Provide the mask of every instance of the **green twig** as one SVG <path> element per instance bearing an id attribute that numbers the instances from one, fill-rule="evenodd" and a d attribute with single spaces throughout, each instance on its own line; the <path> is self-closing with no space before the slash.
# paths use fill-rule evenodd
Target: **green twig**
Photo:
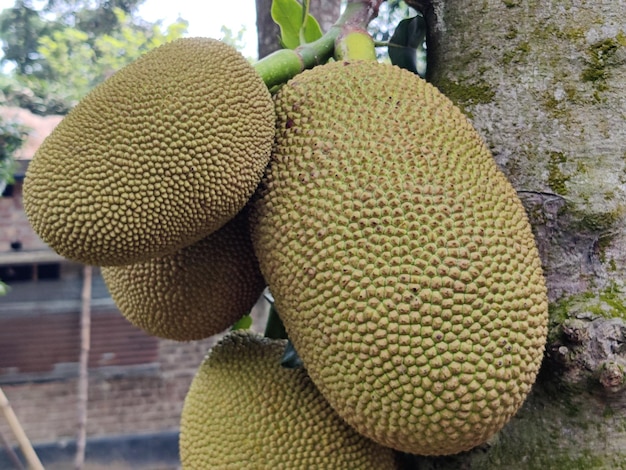
<path id="1" fill-rule="evenodd" d="M 255 68 L 264 81 L 269 89 L 284 83 L 302 71 L 327 62 L 335 52 L 335 42 L 347 31 L 358 29 L 365 30 L 370 21 L 377 16 L 379 6 L 385 0 L 349 0 L 344 12 L 334 25 L 319 39 L 311 43 L 302 45 L 293 50 L 283 49 L 269 55 L 255 64 Z"/>
<path id="2" fill-rule="evenodd" d="M 309 15 L 310 9 L 310 0 L 304 0 L 303 2 L 302 15 L 302 26 L 300 30 L 300 39 L 301 43 L 305 43 L 304 38 L 304 31 L 306 27 L 307 21 Z"/>

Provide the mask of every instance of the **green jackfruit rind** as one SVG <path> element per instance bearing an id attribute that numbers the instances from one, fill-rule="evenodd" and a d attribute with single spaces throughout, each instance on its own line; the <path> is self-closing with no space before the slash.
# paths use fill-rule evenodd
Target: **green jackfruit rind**
<path id="1" fill-rule="evenodd" d="M 183 38 L 156 48 L 116 73 L 86 96 L 63 120 L 39 148 L 27 171 L 24 188 L 25 211 L 36 233 L 56 251 L 67 258 L 94 265 L 117 265 L 138 262 L 173 252 L 204 237 L 221 226 L 243 207 L 257 186 L 268 160 L 273 140 L 275 119 L 271 97 L 262 80 L 244 57 L 231 46 L 210 38 Z"/>
<path id="2" fill-rule="evenodd" d="M 287 341 L 269 339 L 246 332 L 238 331 L 229 334 L 211 351 L 196 373 L 185 400 L 181 418 L 180 453 L 184 470 L 201 469 L 318 469 L 383 470 L 396 468 L 393 451 L 378 445 L 357 433 L 339 418 L 315 387 L 303 369 L 288 369 L 279 365 Z"/>
<path id="3" fill-rule="evenodd" d="M 114 301 L 123 315 L 132 323 L 152 335 L 179 341 L 199 340 L 219 333 L 230 327 L 253 307 L 265 286 L 250 240 L 247 213 L 246 209 L 211 235 L 172 254 L 129 265 L 102 267 L 103 277 Z"/>
<path id="4" fill-rule="evenodd" d="M 482 443 L 499 430 L 521 406 L 535 379 L 542 359 L 547 331 L 547 295 L 540 261 L 529 222 L 516 192 L 496 165 L 486 146 L 463 114 L 434 87 L 409 72 L 384 64 L 336 62 L 309 70 L 293 78 L 276 96 L 277 134 L 273 156 L 257 194 L 251 223 L 253 243 L 263 272 L 290 337 L 313 381 L 341 416 L 358 431 L 380 443 L 412 454 L 441 455 L 461 452 Z"/>

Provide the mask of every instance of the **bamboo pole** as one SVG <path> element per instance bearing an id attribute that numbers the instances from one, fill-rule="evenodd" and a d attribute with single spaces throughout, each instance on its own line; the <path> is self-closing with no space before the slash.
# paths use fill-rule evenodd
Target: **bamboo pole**
<path id="1" fill-rule="evenodd" d="M 17 470 L 24 470 L 24 466 L 19 458 L 4 435 L 0 431 L 0 440 L 9 458 Z"/>
<path id="2" fill-rule="evenodd" d="M 0 388 L 0 406 L 9 425 L 16 438 L 30 469 L 33 470 L 45 470 L 26 435 L 1 387 Z"/>
<path id="3" fill-rule="evenodd" d="M 81 332 L 80 339 L 81 343 L 79 369 L 78 388 L 78 416 L 77 443 L 74 467 L 77 470 L 81 470 L 84 464 L 85 456 L 88 391 L 88 363 L 90 347 L 90 330 L 91 300 L 92 266 L 85 266 L 83 272 L 82 303 L 80 325 L 81 323 Z"/>

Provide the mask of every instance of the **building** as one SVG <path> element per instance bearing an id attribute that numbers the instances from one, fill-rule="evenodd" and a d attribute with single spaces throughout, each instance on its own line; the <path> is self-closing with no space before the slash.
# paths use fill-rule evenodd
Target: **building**
<path id="1" fill-rule="evenodd" d="M 5 187 L 0 198 L 0 279 L 10 286 L 9 294 L 0 298 L 0 383 L 25 431 L 43 460 L 48 456 L 47 468 L 69 468 L 63 458 L 70 457 L 78 420 L 78 379 L 80 346 L 80 317 L 85 266 L 65 260 L 48 248 L 30 228 L 22 207 L 22 183 L 29 161 L 38 146 L 62 117 L 39 117 L 19 108 L 0 108 L 0 117 L 20 122 L 31 129 L 28 140 L 18 156 L 19 165 L 14 183 Z M 168 461 L 176 469 L 178 424 L 185 394 L 199 364 L 216 338 L 196 342 L 182 343 L 152 337 L 133 326 L 122 317 L 110 297 L 98 270 L 94 269 L 89 303 L 91 315 L 87 425 L 88 444 L 87 453 L 88 461 L 102 459 L 113 468 L 150 468 L 151 461 L 160 469 Z M 11 442 L 12 433 L 0 413 L 0 436 Z M 0 447 L 0 468 L 10 467 Z"/>

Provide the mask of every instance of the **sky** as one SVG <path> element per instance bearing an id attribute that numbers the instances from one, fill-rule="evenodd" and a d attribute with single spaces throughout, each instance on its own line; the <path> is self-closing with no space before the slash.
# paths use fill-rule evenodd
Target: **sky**
<path id="1" fill-rule="evenodd" d="M 145 0 L 138 10 L 139 16 L 150 22 L 163 20 L 163 24 L 173 23 L 179 16 L 188 21 L 189 23 L 187 36 L 200 36 L 221 39 L 221 26 L 223 25 L 231 29 L 235 35 L 244 25 L 246 29 L 244 36 L 245 48 L 242 52 L 246 56 L 257 57 L 256 17 L 255 0 L 202 1 L 194 0 Z M 0 0 L 1 4 L 7 0 Z"/>
<path id="2" fill-rule="evenodd" d="M 161 20 L 165 26 L 173 23 L 179 16 L 189 22 L 187 36 L 198 36 L 211 37 L 217 39 L 221 38 L 221 26 L 223 25 L 231 29 L 235 35 L 243 25 L 247 28 L 244 35 L 245 49 L 241 52 L 247 57 L 257 58 L 256 17 L 255 0 L 202 1 L 194 0 L 144 0 L 138 11 L 139 16 L 150 22 Z M 0 0 L 0 10 L 14 6 L 14 0 Z"/>

